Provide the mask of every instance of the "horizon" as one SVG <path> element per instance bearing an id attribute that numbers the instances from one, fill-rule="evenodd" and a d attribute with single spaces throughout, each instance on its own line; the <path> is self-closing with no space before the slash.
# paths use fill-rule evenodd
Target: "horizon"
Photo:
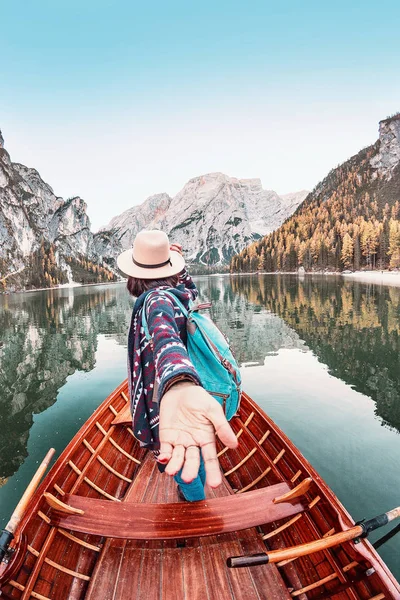
<path id="1" fill-rule="evenodd" d="M 370 1 L 349 6 L 342 0 L 333 7 L 322 6 L 314 0 L 301 7 L 292 0 L 284 6 L 253 0 L 249 5 L 223 0 L 216 6 L 207 0 L 200 6 L 188 6 L 177 0 L 145 6 L 124 1 L 88 0 L 82 7 L 77 0 L 62 1 L 55 6 L 46 0 L 20 7 L 12 5 L 2 8 L 3 59 L 0 104 L 0 125 L 11 160 L 35 169 L 60 198 L 79 196 L 84 199 L 93 231 L 107 225 L 111 219 L 159 192 L 174 197 L 190 179 L 216 171 L 238 179 L 260 179 L 264 188 L 282 195 L 312 189 L 335 167 L 378 139 L 378 123 L 399 110 L 400 82 L 396 72 L 400 52 L 396 40 L 400 6 L 391 0 L 377 6 Z M 390 11 L 390 21 L 381 18 Z"/>

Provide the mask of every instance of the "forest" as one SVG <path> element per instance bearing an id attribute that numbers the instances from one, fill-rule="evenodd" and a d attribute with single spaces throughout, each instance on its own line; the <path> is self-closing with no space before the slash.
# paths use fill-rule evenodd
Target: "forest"
<path id="1" fill-rule="evenodd" d="M 230 272 L 292 272 L 302 267 L 307 271 L 333 270 L 394 269 L 400 268 L 400 169 L 395 170 L 390 180 L 382 180 L 370 165 L 370 159 L 377 153 L 378 143 L 365 149 L 342 165 L 333 170 L 308 196 L 293 215 L 276 231 L 253 243 L 231 259 Z"/>
<path id="2" fill-rule="evenodd" d="M 42 238 L 40 242 L 40 246 L 26 259 L 26 263 L 24 269 L 18 271 L 16 275 L 0 280 L 0 292 L 9 290 L 13 290 L 15 286 L 19 288 L 22 286 L 26 289 L 50 288 L 62 284 L 68 283 L 68 279 L 65 267 L 63 269 L 59 266 L 60 260 L 59 252 L 54 244 L 47 241 Z M 62 257 L 67 267 L 74 282 L 83 284 L 116 281 L 117 277 L 114 272 L 107 268 L 90 261 L 87 257 L 81 256 L 74 258 L 70 256 Z M 5 260 L 0 259 L 0 273 L 8 271 L 7 264 Z"/>

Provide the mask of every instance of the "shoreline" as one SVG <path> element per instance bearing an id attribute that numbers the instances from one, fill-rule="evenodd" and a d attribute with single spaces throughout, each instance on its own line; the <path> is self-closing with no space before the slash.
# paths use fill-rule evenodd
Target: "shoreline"
<path id="1" fill-rule="evenodd" d="M 76 283 L 72 284 L 63 284 L 56 286 L 39 288 L 26 290 L 21 290 L 8 293 L 11 294 L 25 294 L 37 292 L 42 291 L 59 290 L 70 289 L 82 288 L 92 286 L 115 285 L 115 284 L 126 283 L 126 279 L 122 281 L 104 282 L 99 282 L 83 284 Z"/>
<path id="2" fill-rule="evenodd" d="M 194 276 L 195 277 L 231 276 L 235 277 L 246 276 L 271 275 L 277 276 L 282 275 L 295 275 L 302 281 L 305 277 L 316 276 L 334 276 L 356 281 L 381 285 L 400 287 L 400 271 L 377 270 L 373 271 L 336 272 L 334 271 L 318 272 L 314 271 L 299 273 L 297 271 L 265 272 L 227 273 L 221 273 L 205 274 Z M 69 289 L 80 288 L 94 286 L 112 285 L 126 283 L 126 280 L 109 282 L 99 282 L 83 284 L 76 283 L 64 284 L 57 286 L 25 290 L 21 290 L 0 295 L 25 294 L 43 291 Z"/>
<path id="3" fill-rule="evenodd" d="M 363 282 L 400 287 L 400 271 L 359 271 L 348 273 L 342 273 L 340 274 L 343 278 Z"/>
<path id="4" fill-rule="evenodd" d="M 258 272 L 236 273 L 230 273 L 231 276 L 245 276 L 268 275 L 273 275 L 277 276 L 282 275 L 294 275 L 302 280 L 306 277 L 315 276 L 332 276 L 341 277 L 345 279 L 353 280 L 361 282 L 400 287 L 400 271 L 377 270 L 373 271 L 365 271 L 343 272 L 328 271 L 324 272 L 311 271 L 302 273 L 298 273 L 297 271 L 282 272 Z"/>

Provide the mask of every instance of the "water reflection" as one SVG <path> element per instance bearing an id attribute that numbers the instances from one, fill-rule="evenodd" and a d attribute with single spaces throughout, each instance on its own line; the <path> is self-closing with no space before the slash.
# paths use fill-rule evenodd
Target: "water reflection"
<path id="1" fill-rule="evenodd" d="M 306 349 L 305 343 L 295 331 L 287 325 L 285 321 L 263 307 L 262 302 L 249 298 L 246 293 L 240 293 L 233 287 L 234 283 L 225 277 L 212 277 L 196 280 L 201 301 L 212 301 L 211 315 L 214 321 L 218 326 L 230 339 L 237 359 L 240 364 L 246 363 L 263 364 L 267 355 L 276 354 L 279 349 Z"/>
<path id="2" fill-rule="evenodd" d="M 358 391 L 372 398 L 376 404 L 375 413 L 381 418 L 383 423 L 400 430 L 400 288 L 379 286 L 322 277 L 300 280 L 296 277 L 250 276 L 232 278 L 231 283 L 233 291 L 253 305 L 267 309 L 282 318 L 292 331 L 300 337 L 321 361 L 328 366 L 330 373 L 351 385 Z"/>
<path id="3" fill-rule="evenodd" d="M 281 349 L 311 350 L 329 368 L 329 372 L 376 401 L 376 412 L 384 423 L 400 430 L 400 288 L 368 286 L 362 283 L 323 278 L 318 279 L 268 276 L 243 276 L 230 279 L 226 277 L 204 277 L 197 280 L 201 299 L 213 301 L 212 315 L 217 324 L 231 339 L 238 361 L 247 365 L 263 365 L 267 356 L 275 355 Z M 132 303 L 123 285 L 113 285 L 7 296 L 0 299 L 0 424 L 1 428 L 0 457 L 0 482 L 14 473 L 27 456 L 27 443 L 34 416 L 51 406 L 68 377 L 76 371 L 89 371 L 94 368 L 99 334 L 104 334 L 125 347 Z M 102 373 L 95 375 L 101 381 Z"/>
<path id="4" fill-rule="evenodd" d="M 7 296 L 0 299 L 0 418 L 2 434 L 0 444 L 0 478 L 4 479 L 16 472 L 27 456 L 27 444 L 34 415 L 43 412 L 56 401 L 59 389 L 66 383 L 67 377 L 77 371 L 90 371 L 94 368 L 99 334 L 105 334 L 125 346 L 130 319 L 132 302 L 123 286 L 113 285 L 50 291 Z M 251 307 L 244 296 L 236 293 L 225 278 L 203 278 L 198 281 L 201 297 L 213 300 L 213 317 L 221 328 L 232 339 L 239 363 L 263 364 L 266 355 L 275 353 L 281 348 L 304 348 L 304 343 L 295 332 L 276 316 L 256 306 Z"/>
<path id="5" fill-rule="evenodd" d="M 91 371 L 94 367 L 99 332 L 110 335 L 119 342 L 125 343 L 131 309 L 127 292 L 120 286 L 105 286 L 78 290 L 55 290 L 30 294 L 4 297 L 0 302 L 0 329 L 1 333 L 0 356 L 0 416 L 1 430 L 0 453 L 0 476 L 3 480 L 14 473 L 27 456 L 27 442 L 34 415 L 43 412 L 56 401 L 58 391 L 75 371 Z"/>

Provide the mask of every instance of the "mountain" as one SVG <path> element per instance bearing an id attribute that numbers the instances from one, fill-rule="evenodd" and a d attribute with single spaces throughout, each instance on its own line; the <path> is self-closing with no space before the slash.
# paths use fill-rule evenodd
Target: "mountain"
<path id="1" fill-rule="evenodd" d="M 94 253 L 93 235 L 90 229 L 90 222 L 86 212 L 87 206 L 79 196 L 65 200 L 55 195 L 51 187 L 43 181 L 36 170 L 17 163 L 13 163 L 4 147 L 4 140 L 0 132 L 0 288 L 8 286 L 12 289 L 24 287 L 46 287 L 59 283 L 65 283 L 72 278 L 76 281 L 107 281 L 116 277 L 105 264 L 99 264 Z"/>
<path id="2" fill-rule="evenodd" d="M 333 269 L 331 270 L 374 268 L 400 268 L 400 113 L 379 122 L 379 138 L 375 144 L 364 149 L 328 174 L 305 199 L 295 212 L 279 229 L 248 247 L 231 260 L 231 272 L 266 271 L 293 271 L 302 266 L 307 270 Z"/>
<path id="3" fill-rule="evenodd" d="M 53 189 L 44 181 L 36 170 L 11 161 L 0 132 L 0 291 L 28 288 L 48 287 L 73 281 L 83 283 L 115 280 L 118 276 L 115 260 L 120 252 L 131 247 L 135 236 L 141 229 L 160 228 L 167 232 L 172 240 L 182 244 L 187 259 L 196 265 L 217 266 L 228 265 L 230 258 L 253 241 L 276 229 L 288 218 L 307 195 L 306 191 L 280 196 L 272 190 L 264 190 L 259 179 L 235 179 L 220 173 L 211 173 L 190 180 L 174 198 L 165 193 L 153 195 L 139 206 L 135 206 L 116 217 L 96 234 L 92 234 L 86 203 L 78 196 L 66 200 L 55 195 Z"/>
<path id="4" fill-rule="evenodd" d="M 142 205 L 134 207 L 116 217 L 95 236 L 96 249 L 99 255 L 116 257 L 119 252 L 130 247 L 137 232 L 144 228 L 161 228 L 169 234 L 171 241 L 182 243 L 186 258 L 196 264 L 211 265 L 222 265 L 227 263 L 233 255 L 255 240 L 279 227 L 307 195 L 306 191 L 280 196 L 275 191 L 263 190 L 260 179 L 236 179 L 220 173 L 211 173 L 190 180 L 173 199 L 166 194 L 158 194 L 147 199 Z"/>

